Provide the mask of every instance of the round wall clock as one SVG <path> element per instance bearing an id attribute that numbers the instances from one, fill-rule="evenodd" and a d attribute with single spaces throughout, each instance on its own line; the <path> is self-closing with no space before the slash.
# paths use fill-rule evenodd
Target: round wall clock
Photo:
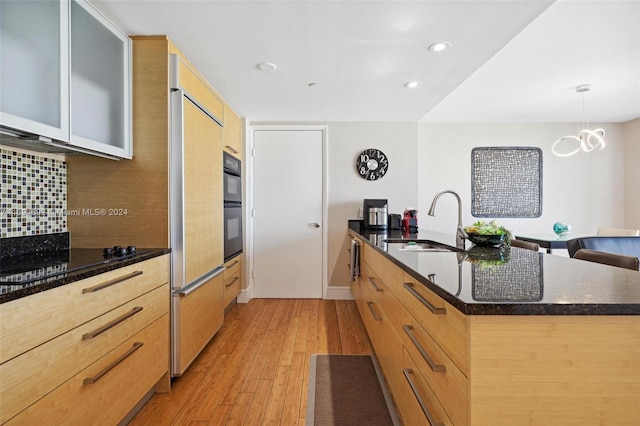
<path id="1" fill-rule="evenodd" d="M 371 181 L 380 179 L 388 172 L 389 162 L 387 156 L 381 151 L 377 149 L 366 149 L 359 154 L 356 160 L 356 170 L 362 179 L 371 180 Z"/>

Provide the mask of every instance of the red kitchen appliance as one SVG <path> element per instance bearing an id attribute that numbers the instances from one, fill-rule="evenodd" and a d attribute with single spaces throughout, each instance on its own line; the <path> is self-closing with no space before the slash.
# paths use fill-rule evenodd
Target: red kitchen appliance
<path id="1" fill-rule="evenodd" d="M 408 208 L 404 210 L 402 224 L 402 228 L 403 232 L 408 233 L 417 233 L 418 229 L 417 214 L 417 210 Z"/>

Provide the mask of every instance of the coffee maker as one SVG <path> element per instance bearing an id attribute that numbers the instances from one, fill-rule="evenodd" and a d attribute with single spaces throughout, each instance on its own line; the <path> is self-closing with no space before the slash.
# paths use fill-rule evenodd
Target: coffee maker
<path id="1" fill-rule="evenodd" d="M 388 212 L 388 201 L 385 199 L 364 199 L 363 204 L 363 220 L 365 229 L 383 230 L 387 230 Z"/>

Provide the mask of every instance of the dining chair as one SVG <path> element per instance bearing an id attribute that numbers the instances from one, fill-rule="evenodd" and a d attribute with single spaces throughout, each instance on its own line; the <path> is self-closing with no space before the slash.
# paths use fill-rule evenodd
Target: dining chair
<path id="1" fill-rule="evenodd" d="M 597 235 L 602 236 L 640 236 L 640 229 L 631 229 L 613 228 L 599 227 L 597 231 Z"/>
<path id="2" fill-rule="evenodd" d="M 637 271 L 640 270 L 640 260 L 638 257 L 616 254 L 594 250 L 586 249 L 580 249 L 574 254 L 573 258 L 619 267 Z"/>
<path id="3" fill-rule="evenodd" d="M 510 243 L 512 247 L 517 247 L 535 251 L 539 251 L 540 247 L 538 243 L 524 241 L 515 239 L 511 239 Z"/>

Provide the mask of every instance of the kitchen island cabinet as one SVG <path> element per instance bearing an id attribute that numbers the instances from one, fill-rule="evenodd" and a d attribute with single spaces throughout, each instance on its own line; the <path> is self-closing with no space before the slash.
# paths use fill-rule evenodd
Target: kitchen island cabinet
<path id="1" fill-rule="evenodd" d="M 0 368 L 0 424 L 40 424 L 44 419 L 52 424 L 79 424 L 91 419 L 93 423 L 114 424 L 124 419 L 144 397 L 155 391 L 169 391 L 169 385 L 169 254 L 164 254 L 100 274 L 22 297 L 0 304 L 1 363 Z"/>
<path id="2" fill-rule="evenodd" d="M 514 248 L 494 264 L 477 261 L 477 250 L 456 251 L 454 237 L 422 230 L 411 237 L 443 243 L 452 250 L 425 252 L 403 249 L 401 244 L 390 244 L 385 240 L 404 237 L 399 233 L 380 234 L 366 231 L 351 223 L 349 232 L 363 244 L 362 259 L 365 267 L 356 283 L 352 283 L 353 294 L 377 355 L 382 359 L 400 337 L 402 352 L 400 360 L 380 364 L 401 417 L 406 424 L 491 425 L 544 423 L 570 425 L 636 425 L 640 412 L 640 276 L 637 272 Z M 370 303 L 378 304 L 380 297 L 362 290 L 368 275 L 369 261 L 387 274 L 377 273 L 376 286 L 391 293 L 400 304 L 400 322 L 388 320 L 391 325 L 384 336 L 366 320 Z"/>

